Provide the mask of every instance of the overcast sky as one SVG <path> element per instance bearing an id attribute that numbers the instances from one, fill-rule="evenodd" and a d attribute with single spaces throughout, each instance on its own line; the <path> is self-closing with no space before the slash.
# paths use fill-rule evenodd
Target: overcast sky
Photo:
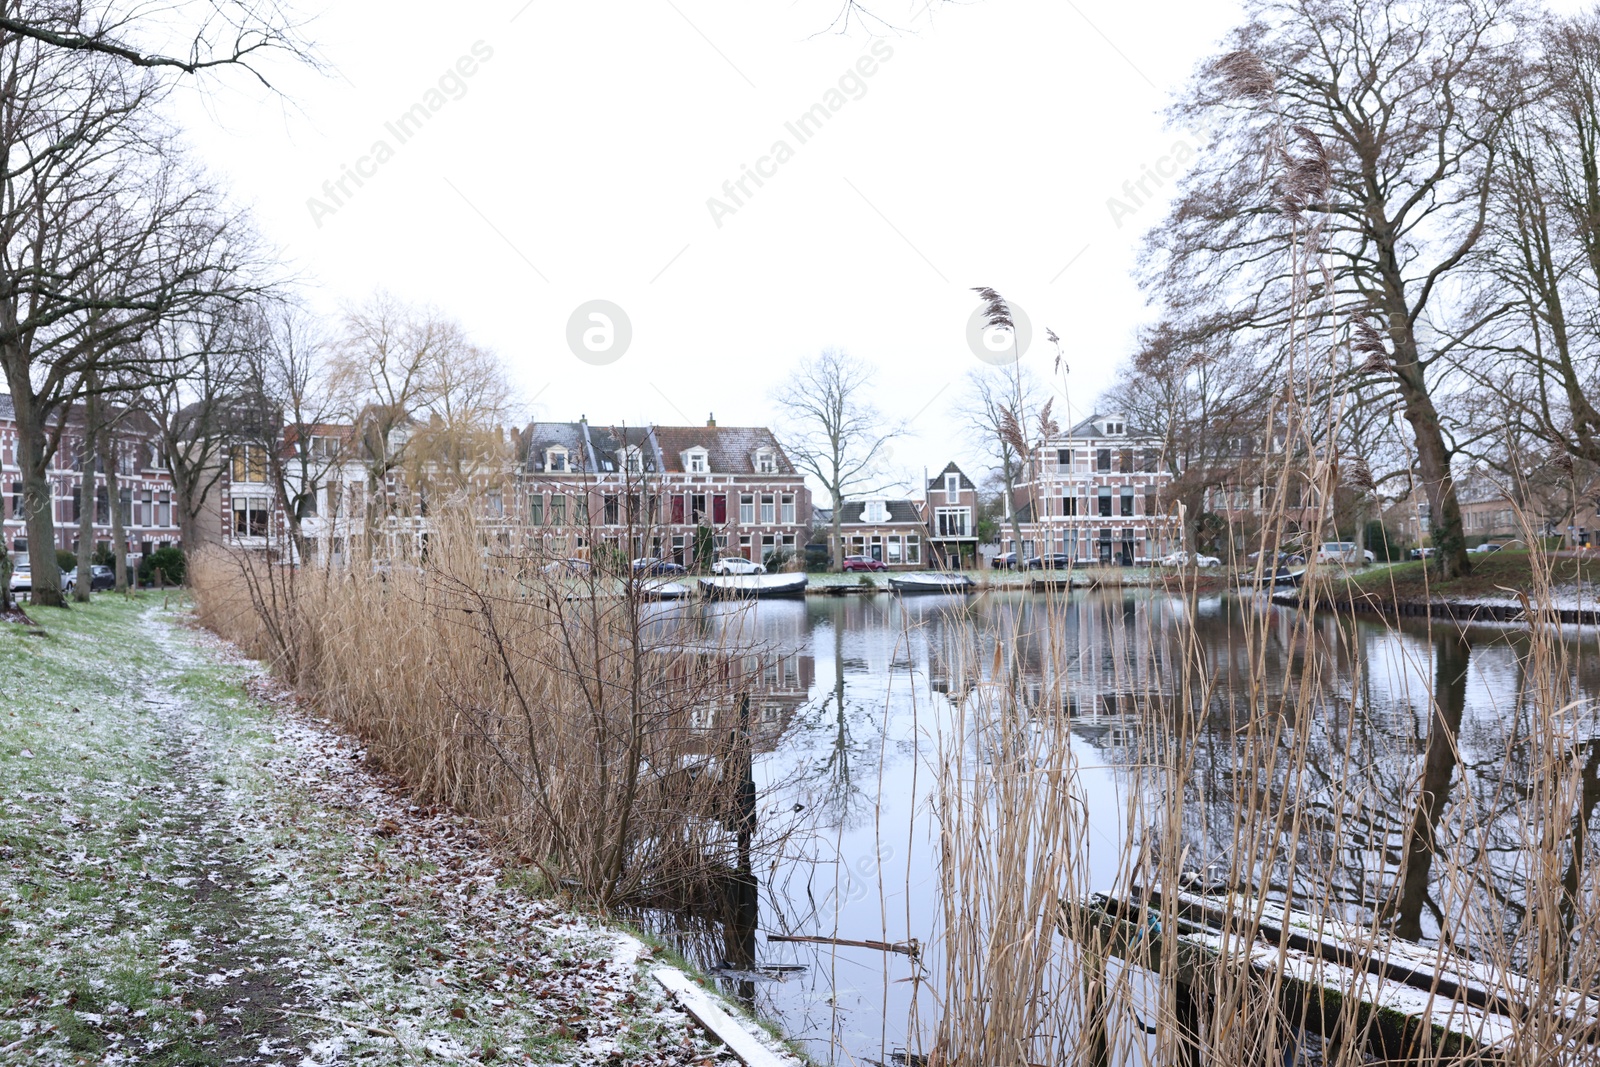
<path id="1" fill-rule="evenodd" d="M 1024 361 L 1049 372 L 1048 326 L 1065 339 L 1068 399 L 1081 416 L 1108 382 L 1148 312 L 1131 275 L 1140 234 L 1162 211 L 1148 202 L 1115 219 L 1107 201 L 1154 169 L 1170 170 L 1191 147 L 1162 117 L 1173 95 L 1241 13 L 1223 0 L 1136 5 L 1108 0 L 984 0 L 922 8 L 922 0 L 876 0 L 889 26 L 830 33 L 839 0 L 623 0 L 619 2 L 363 3 L 335 0 L 307 28 L 326 70 L 275 69 L 282 96 L 261 95 L 236 78 L 186 99 L 184 122 L 203 162 L 228 184 L 328 313 L 379 288 L 441 308 L 502 356 L 535 417 L 620 422 L 772 423 L 771 391 L 798 359 L 833 345 L 879 367 L 875 400 L 888 415 L 913 421 L 894 458 L 907 473 L 977 456 L 951 412 L 968 370 L 980 365 L 966 338 L 977 285 L 992 285 L 1026 311 L 1036 334 Z M 628 350 L 605 366 L 582 361 L 568 348 L 568 323 L 578 306 L 598 298 L 624 309 L 633 330 Z M 819 103 L 829 116 L 804 127 L 797 120 Z M 419 103 L 428 118 L 399 121 Z"/>

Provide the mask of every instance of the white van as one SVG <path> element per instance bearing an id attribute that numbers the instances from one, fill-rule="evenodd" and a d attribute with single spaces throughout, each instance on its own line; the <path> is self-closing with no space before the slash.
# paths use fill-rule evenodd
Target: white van
<path id="1" fill-rule="evenodd" d="M 1333 562 L 1351 566 L 1359 565 L 1362 559 L 1362 553 L 1354 542 L 1327 542 L 1320 545 L 1315 554 L 1315 562 L 1322 563 Z"/>

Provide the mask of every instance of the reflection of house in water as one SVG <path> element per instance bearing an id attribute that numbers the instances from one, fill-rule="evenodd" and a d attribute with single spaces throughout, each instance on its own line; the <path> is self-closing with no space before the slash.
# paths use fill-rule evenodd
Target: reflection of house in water
<path id="1" fill-rule="evenodd" d="M 810 652 L 778 648 L 740 651 L 709 645 L 676 645 L 656 648 L 656 656 L 669 657 L 658 684 L 682 694 L 683 727 L 704 739 L 704 745 L 691 741 L 688 747 L 702 750 L 719 748 L 738 723 L 736 712 L 740 698 L 748 697 L 751 750 L 758 753 L 774 751 L 797 710 L 806 702 L 815 675 L 814 660 Z"/>

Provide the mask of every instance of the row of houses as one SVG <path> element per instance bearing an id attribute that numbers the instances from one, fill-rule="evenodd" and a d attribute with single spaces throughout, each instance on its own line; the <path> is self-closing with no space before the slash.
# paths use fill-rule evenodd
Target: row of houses
<path id="1" fill-rule="evenodd" d="M 156 424 L 136 412 L 125 412 L 108 433 L 110 462 L 115 465 L 116 503 L 124 533 L 127 553 L 134 563 L 158 548 L 179 543 L 180 535 L 173 480 L 161 450 Z M 95 543 L 110 547 L 113 535 L 112 508 L 104 459 L 86 438 L 81 407 L 69 412 L 48 476 L 57 549 L 77 550 L 82 509 L 92 507 Z M 29 552 L 22 474 L 19 464 L 17 426 L 11 396 L 0 393 L 0 482 L 5 489 L 0 508 L 0 536 L 12 552 Z M 87 495 L 81 491 L 86 479 L 93 489 Z"/>

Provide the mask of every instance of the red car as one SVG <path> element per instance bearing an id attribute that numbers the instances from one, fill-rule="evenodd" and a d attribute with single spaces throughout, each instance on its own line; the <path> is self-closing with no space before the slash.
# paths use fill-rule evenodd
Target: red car
<path id="1" fill-rule="evenodd" d="M 872 572 L 883 571 L 887 569 L 884 563 L 867 556 L 848 556 L 843 559 L 842 568 L 843 572 Z"/>

